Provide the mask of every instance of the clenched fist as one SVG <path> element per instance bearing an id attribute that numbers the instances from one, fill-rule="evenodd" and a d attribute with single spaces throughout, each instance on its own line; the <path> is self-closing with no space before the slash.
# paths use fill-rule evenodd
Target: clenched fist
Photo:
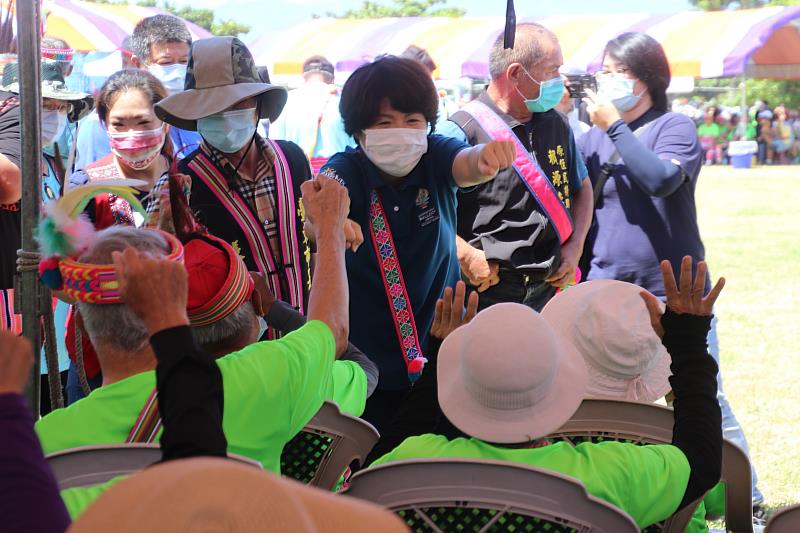
<path id="1" fill-rule="evenodd" d="M 514 163 L 516 152 L 515 142 L 511 141 L 501 141 L 495 140 L 481 146 L 478 156 L 478 171 L 482 176 L 493 177 L 501 170 L 509 167 Z"/>
<path id="2" fill-rule="evenodd" d="M 29 378 L 32 365 L 34 361 L 31 343 L 25 338 L 8 331 L 0 331 L 0 393 L 22 393 Z"/>

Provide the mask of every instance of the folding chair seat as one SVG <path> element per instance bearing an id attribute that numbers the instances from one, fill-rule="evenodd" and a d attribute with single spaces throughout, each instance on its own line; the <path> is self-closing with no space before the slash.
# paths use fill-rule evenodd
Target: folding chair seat
<path id="1" fill-rule="evenodd" d="M 282 475 L 310 485 L 330 490 L 335 488 L 344 472 L 353 461 L 363 462 L 379 438 L 379 434 L 372 425 L 360 419 L 341 412 L 334 402 L 325 402 L 317 413 L 295 437 L 285 445 L 281 457 L 281 471 Z"/>

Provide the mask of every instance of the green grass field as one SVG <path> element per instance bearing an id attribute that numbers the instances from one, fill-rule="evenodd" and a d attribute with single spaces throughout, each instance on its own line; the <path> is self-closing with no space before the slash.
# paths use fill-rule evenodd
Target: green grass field
<path id="1" fill-rule="evenodd" d="M 716 306 L 724 387 L 734 411 L 746 433 L 762 491 L 769 510 L 800 503 L 800 353 L 800 223 L 800 166 L 764 167 L 747 169 L 716 166 L 703 168 L 699 181 L 697 198 L 700 227 L 712 276 L 726 276 L 727 284 Z"/>

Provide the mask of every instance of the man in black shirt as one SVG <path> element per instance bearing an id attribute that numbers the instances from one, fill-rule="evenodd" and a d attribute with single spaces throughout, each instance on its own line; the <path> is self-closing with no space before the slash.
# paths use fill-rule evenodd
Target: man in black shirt
<path id="1" fill-rule="evenodd" d="M 481 292 L 480 309 L 499 302 L 523 303 L 539 311 L 558 289 L 574 283 L 577 266 L 592 216 L 592 193 L 586 170 L 565 117 L 553 108 L 561 99 L 564 88 L 559 72 L 563 59 L 556 35 L 538 24 L 519 24 L 516 31 L 515 49 L 504 50 L 502 32 L 495 42 L 490 55 L 490 85 L 478 99 L 451 117 L 449 122 L 439 128 L 439 133 L 464 138 L 473 145 L 506 133 L 517 140 L 517 162 L 514 167 L 500 172 L 494 180 L 459 195 L 457 244 L 459 259 L 465 278 Z M 474 112 L 476 106 L 491 116 L 488 122 Z"/>

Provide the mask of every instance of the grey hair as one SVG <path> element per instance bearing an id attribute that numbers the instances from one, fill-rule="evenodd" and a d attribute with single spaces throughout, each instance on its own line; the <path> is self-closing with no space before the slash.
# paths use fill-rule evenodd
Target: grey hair
<path id="1" fill-rule="evenodd" d="M 545 58 L 545 50 L 542 45 L 543 39 L 549 39 L 553 42 L 557 42 L 557 37 L 552 31 L 537 23 L 523 23 L 516 26 L 516 34 L 515 45 L 513 49 L 504 49 L 504 34 L 501 32 L 496 39 L 490 52 L 489 63 L 489 72 L 492 80 L 500 78 L 506 71 L 509 66 L 515 63 L 519 63 L 527 69 L 531 69 Z"/>
<path id="2" fill-rule="evenodd" d="M 150 337 L 144 324 L 133 311 L 125 303 L 113 304 L 93 304 L 80 302 L 76 304 L 81 314 L 86 331 L 95 346 L 103 345 L 115 348 L 124 353 L 131 353 L 140 350 Z M 92 264 L 112 264 L 112 252 L 125 250 L 130 247 L 157 257 L 163 257 L 169 254 L 169 247 L 165 238 L 157 232 L 151 230 L 139 229 L 127 226 L 113 226 L 98 233 L 97 239 L 89 249 L 80 256 L 80 262 Z"/>
<path id="3" fill-rule="evenodd" d="M 149 63 L 151 50 L 154 43 L 173 42 L 182 42 L 191 46 L 192 42 L 191 34 L 183 21 L 175 16 L 159 14 L 141 20 L 135 27 L 130 38 L 131 51 L 144 63 Z"/>
<path id="4" fill-rule="evenodd" d="M 233 312 L 224 318 L 217 321 L 209 325 L 192 327 L 193 334 L 196 340 L 201 347 L 218 347 L 229 343 L 240 338 L 252 328 L 257 320 L 257 317 L 253 305 L 250 301 L 246 301 Z"/>

